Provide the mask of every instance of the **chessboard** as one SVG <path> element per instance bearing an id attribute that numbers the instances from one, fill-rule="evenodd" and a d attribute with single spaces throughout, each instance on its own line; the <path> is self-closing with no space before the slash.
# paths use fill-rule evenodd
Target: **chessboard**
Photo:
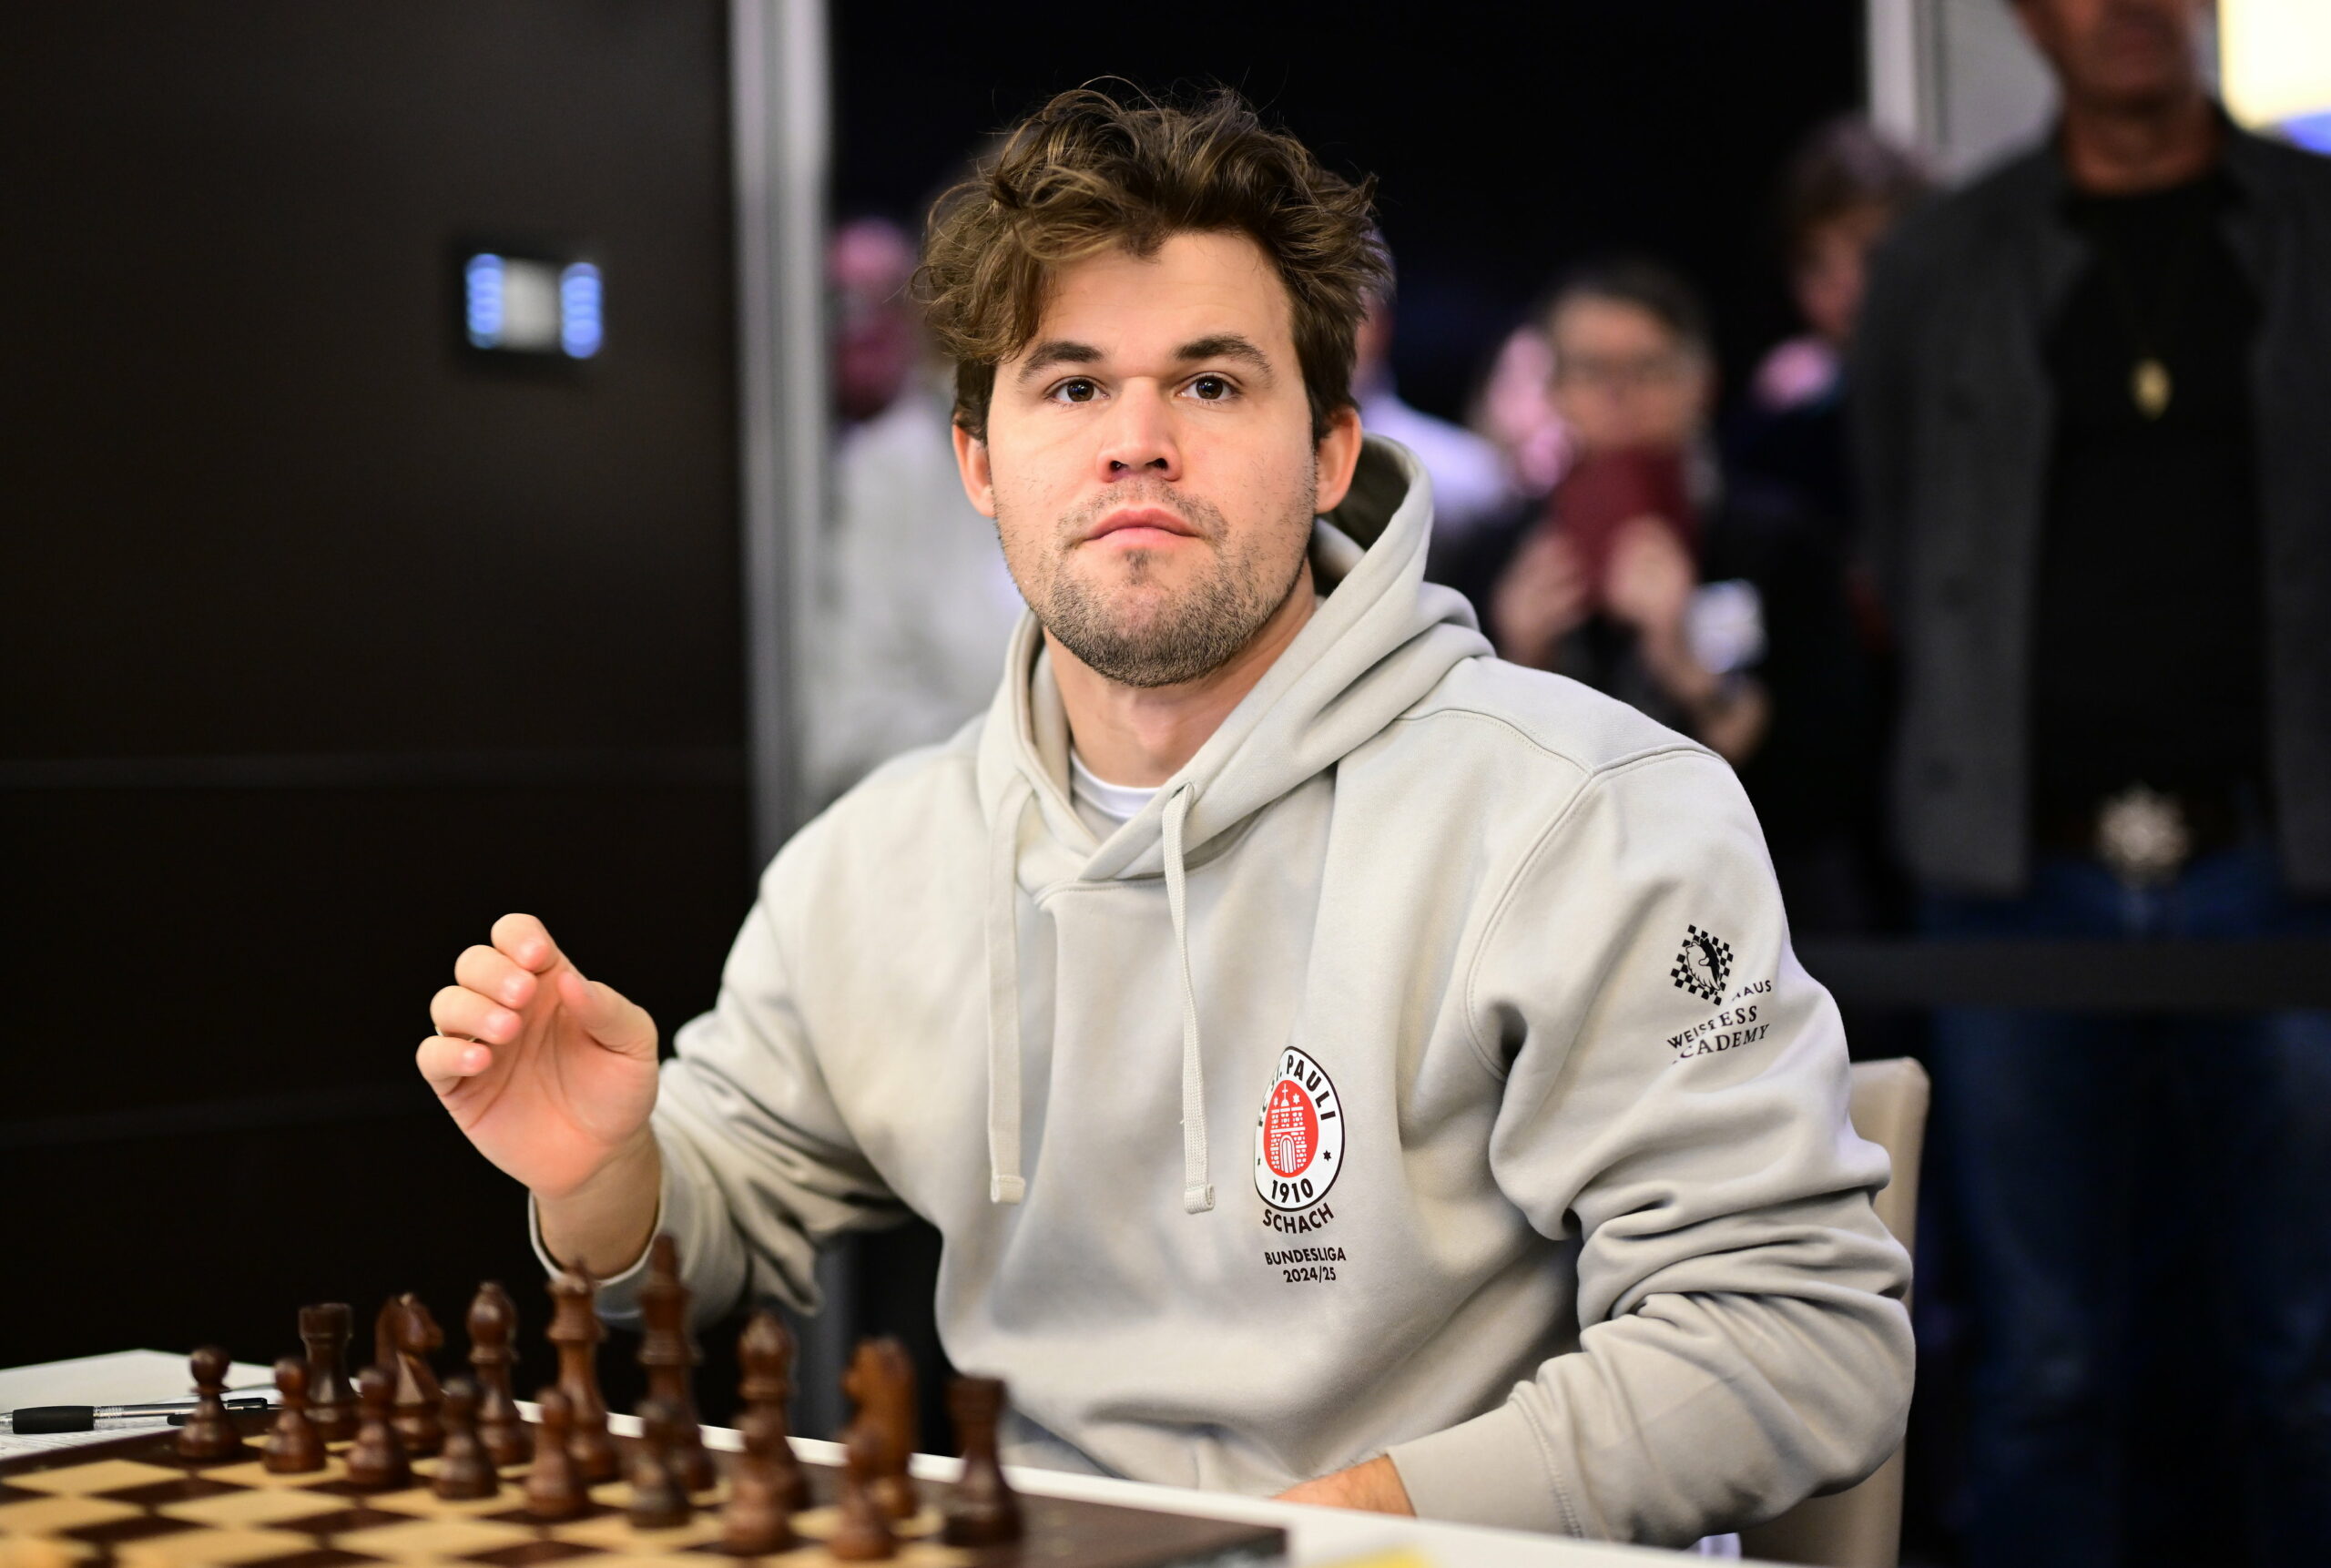
<path id="1" fill-rule="evenodd" d="M 324 1471 L 288 1475 L 268 1471 L 256 1451 L 228 1464 L 179 1459 L 168 1433 L 148 1433 L 0 1462 L 0 1563 L 28 1568 L 361 1568 L 364 1565 L 477 1564 L 517 1568 L 556 1563 L 577 1568 L 823 1568 L 840 1563 L 824 1545 L 838 1526 L 841 1477 L 837 1468 L 803 1463 L 814 1506 L 790 1517 L 798 1546 L 756 1558 L 733 1557 L 721 1547 L 720 1512 L 728 1499 L 728 1454 L 713 1455 L 724 1472 L 712 1489 L 691 1495 L 696 1517 L 677 1527 L 641 1530 L 628 1522 L 629 1481 L 591 1486 L 587 1506 L 573 1519 L 550 1523 L 531 1517 L 522 1498 L 527 1466 L 504 1467 L 496 1496 L 459 1502 L 438 1498 L 431 1484 L 437 1461 L 412 1460 L 413 1485 L 387 1493 L 359 1491 L 348 1480 L 344 1443 L 331 1443 Z M 939 1539 L 952 1487 L 918 1480 L 923 1503 L 914 1517 L 896 1522 L 893 1562 L 904 1568 L 1229 1568 L 1276 1562 L 1285 1553 L 1282 1532 L 1231 1522 L 1021 1493 L 1022 1535 L 1015 1543 L 983 1547 L 948 1546 Z M 270 1418 L 257 1411 L 230 1418 L 256 1442 Z M 627 1458 L 636 1440 L 614 1439 Z"/>
<path id="2" fill-rule="evenodd" d="M 224 1400 L 229 1353 L 206 1346 L 189 1359 L 196 1400 L 178 1428 L 0 1461 L 0 1568 L 345 1568 L 460 1564 L 466 1568 L 803 1568 L 879 1561 L 919 1568 L 1238 1568 L 1283 1560 L 1284 1532 L 1253 1525 L 1016 1492 L 997 1457 L 1007 1391 L 996 1378 L 961 1377 L 946 1391 L 964 1464 L 951 1484 L 915 1476 L 913 1366 L 895 1340 L 861 1343 L 842 1382 L 856 1409 L 839 1467 L 801 1461 L 785 1427 L 795 1346 L 776 1313 L 755 1312 L 738 1339 L 741 1451 L 718 1452 L 705 1442 L 695 1400 L 687 1297 L 672 1238 L 657 1237 L 638 1298 L 648 1396 L 637 1408 L 638 1436 L 615 1433 L 599 1386 L 595 1284 L 574 1271 L 549 1281 L 556 1378 L 526 1410 L 513 1394 L 518 1308 L 500 1285 L 483 1285 L 467 1312 L 469 1373 L 440 1382 L 433 1359 L 445 1339 L 427 1307 L 409 1293 L 389 1300 L 375 1318 L 372 1361 L 352 1380 L 345 1369 L 354 1316 L 344 1303 L 312 1305 L 298 1314 L 304 1353 L 276 1361 L 277 1410 L 230 1411 Z"/>

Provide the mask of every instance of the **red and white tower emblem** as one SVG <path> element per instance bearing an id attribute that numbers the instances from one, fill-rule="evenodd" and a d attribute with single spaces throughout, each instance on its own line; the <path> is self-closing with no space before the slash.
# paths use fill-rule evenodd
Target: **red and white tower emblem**
<path id="1" fill-rule="evenodd" d="M 1300 1211 L 1323 1199 L 1343 1165 L 1345 1124 L 1340 1101 L 1324 1069 L 1303 1051 L 1290 1047 L 1283 1051 L 1263 1109 L 1257 1121 L 1254 1179 L 1257 1193 L 1270 1208 L 1285 1212 Z"/>

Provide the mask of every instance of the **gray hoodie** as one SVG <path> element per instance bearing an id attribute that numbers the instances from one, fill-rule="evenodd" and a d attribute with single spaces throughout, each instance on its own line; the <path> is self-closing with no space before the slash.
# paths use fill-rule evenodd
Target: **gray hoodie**
<path id="1" fill-rule="evenodd" d="M 817 1244 L 914 1212 L 942 1233 L 938 1323 L 955 1363 L 1007 1378 L 1024 1423 L 1015 1459 L 1090 1466 L 1148 1481 L 1263 1494 L 1388 1451 L 1422 1515 L 1670 1544 L 1758 1519 L 1871 1471 L 1900 1440 L 1911 1375 L 1907 1257 L 1872 1213 L 1887 1159 L 1849 1130 L 1846 1045 L 1831 999 L 1796 962 L 1756 822 L 1728 768 L 1705 750 L 1572 682 L 1496 661 L 1457 595 L 1422 582 L 1430 494 L 1404 450 L 1371 441 L 1350 501 L 1314 530 L 1318 611 L 1197 755 L 1131 820 L 1099 839 L 1070 802 L 1065 718 L 1033 618 L 1022 623 L 993 708 L 950 743 L 890 763 L 801 831 L 772 863 L 728 962 L 717 1008 L 680 1031 L 654 1116 L 664 1165 L 660 1226 L 677 1234 L 703 1321 L 752 1293 L 811 1307 Z M 634 1310 L 636 1268 L 606 1288 L 611 1318 Z"/>

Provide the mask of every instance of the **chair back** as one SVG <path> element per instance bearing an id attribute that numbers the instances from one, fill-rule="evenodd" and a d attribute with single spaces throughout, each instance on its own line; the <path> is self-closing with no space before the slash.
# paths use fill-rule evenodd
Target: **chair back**
<path id="1" fill-rule="evenodd" d="M 1836 1568 L 1898 1568 L 1905 1461 L 1899 1448 L 1870 1476 L 1843 1492 L 1810 1498 L 1771 1521 L 1742 1532 L 1743 1553 L 1750 1558 Z M 1850 1117 L 1858 1135 L 1886 1149 L 1892 1165 L 1892 1182 L 1873 1200 L 1878 1217 L 1895 1237 L 1915 1256 L 1915 1227 L 1921 1151 L 1929 1098 L 1929 1079 L 1918 1061 L 1903 1058 L 1856 1063 L 1851 1067 Z"/>

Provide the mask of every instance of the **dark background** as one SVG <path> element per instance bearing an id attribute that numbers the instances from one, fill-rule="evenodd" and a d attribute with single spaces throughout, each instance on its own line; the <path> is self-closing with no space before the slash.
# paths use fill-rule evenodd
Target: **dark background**
<path id="1" fill-rule="evenodd" d="M 1538 5 L 1421 5 L 1373 0 L 1331 5 L 1261 5 L 1177 13 L 1169 20 L 1141 7 L 1059 8 L 1016 3 L 916 9 L 911 25 L 891 5 L 837 5 L 832 18 L 837 62 L 836 208 L 843 217 L 878 213 L 913 222 L 979 142 L 1064 87 L 1114 74 L 1156 93 L 1223 83 L 1238 88 L 1343 173 L 1377 175 L 1382 224 L 1400 271 L 1396 367 L 1403 396 L 1427 410 L 1453 417 L 1503 333 L 1561 267 L 1613 248 L 1651 252 L 1679 266 L 1712 296 L 1725 365 L 1736 384 L 1769 343 L 1792 331 L 1766 215 L 1778 169 L 1796 140 L 1817 121 L 1861 106 L 1863 46 L 1860 0 L 1552 0 Z"/>
<path id="2" fill-rule="evenodd" d="M 725 7 L 712 0 L 411 0 L 122 3 L 10 8 L 0 28 L 0 987 L 6 1091 L 0 1111 L 7 1285 L 0 1294 L 0 1366 L 130 1347 L 219 1342 L 262 1362 L 291 1348 L 299 1304 L 421 1291 L 453 1331 L 478 1278 L 504 1277 L 535 1330 L 546 1318 L 514 1186 L 472 1155 L 412 1070 L 431 994 L 505 909 L 543 914 L 590 972 L 615 974 L 669 1027 L 703 1004 L 751 889 L 743 741 Z M 476 234 L 536 236 L 599 261 L 608 280 L 606 349 L 569 375 L 501 373 L 458 351 L 452 319 L 456 241 Z"/>

